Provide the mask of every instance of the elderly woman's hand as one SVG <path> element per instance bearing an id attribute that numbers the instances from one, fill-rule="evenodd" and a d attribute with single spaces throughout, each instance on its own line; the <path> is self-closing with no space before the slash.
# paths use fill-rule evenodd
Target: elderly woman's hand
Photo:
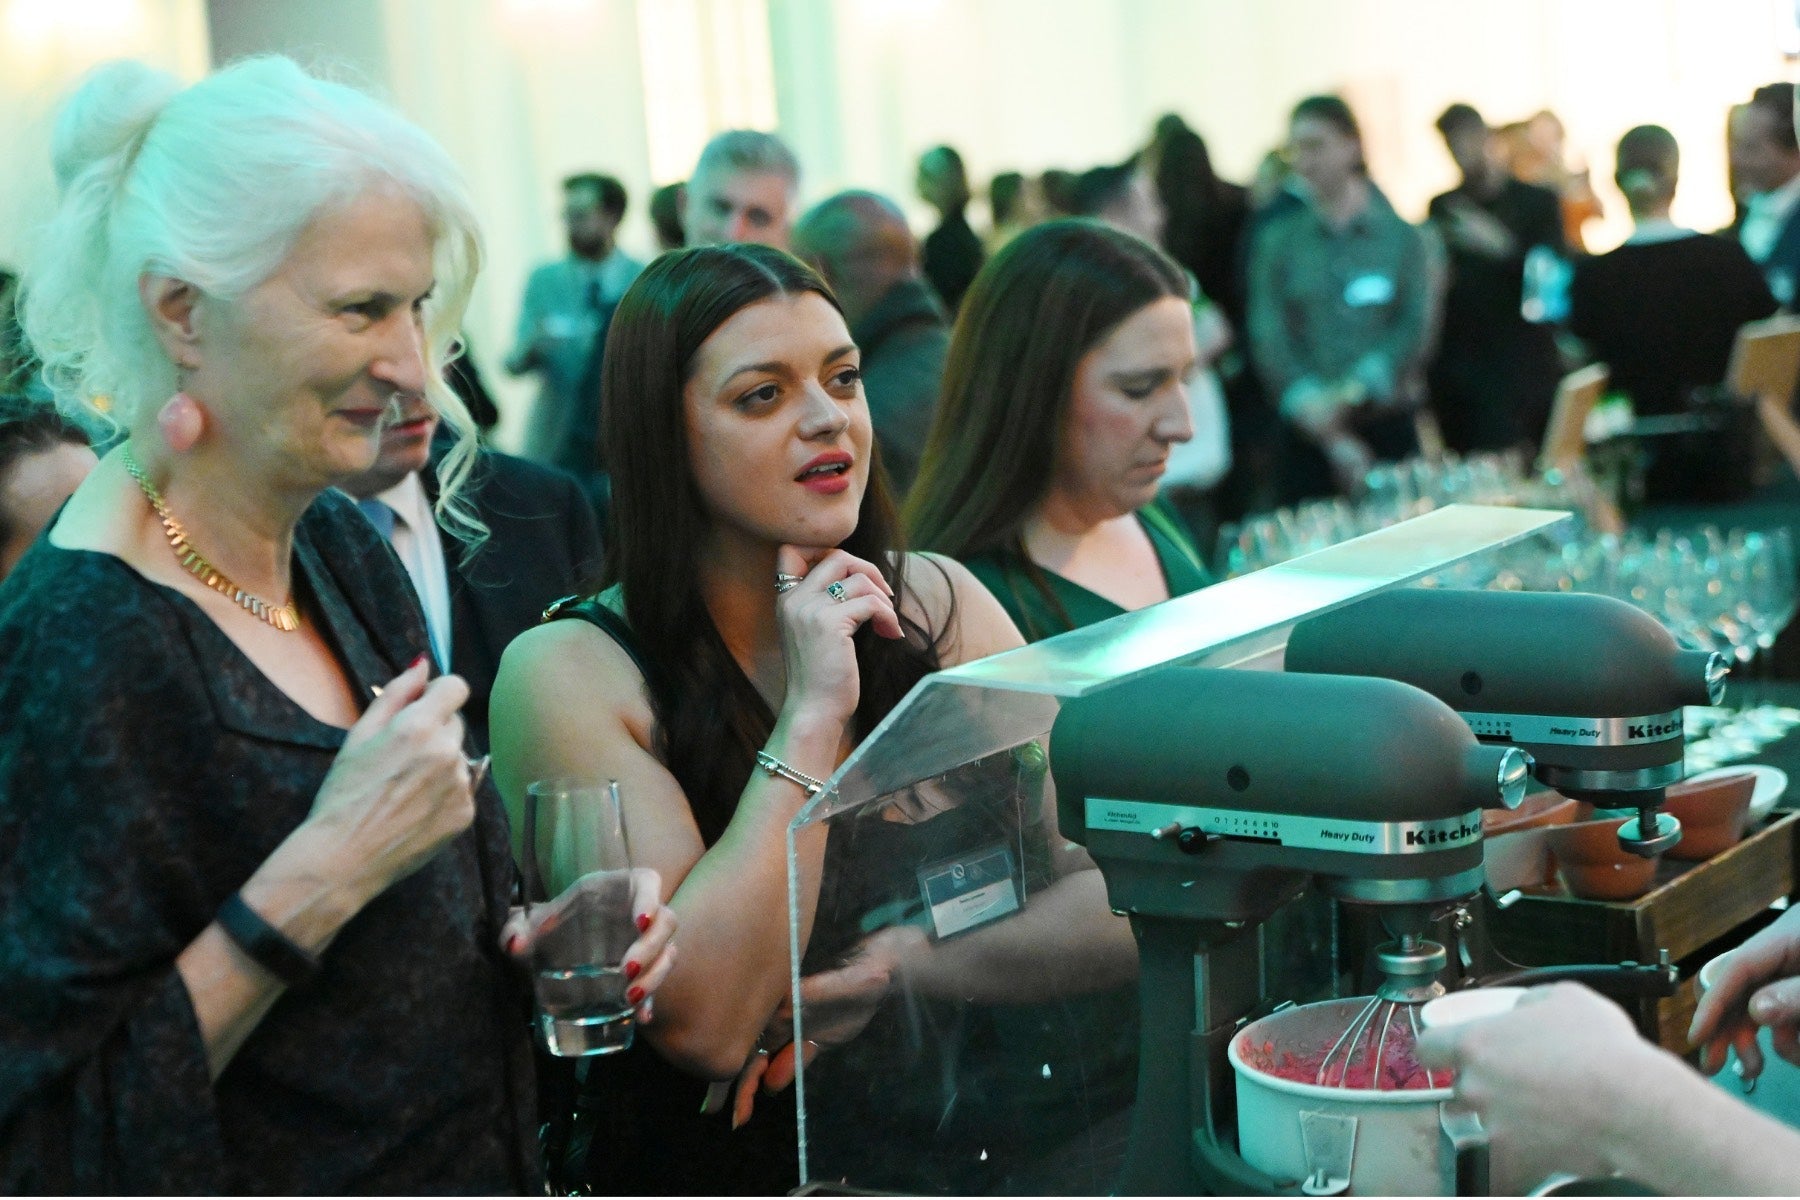
<path id="1" fill-rule="evenodd" d="M 299 834 L 324 841 L 328 860 L 339 869 L 341 881 L 352 889 L 357 908 L 425 864 L 446 842 L 470 826 L 474 813 L 470 768 L 463 754 L 463 724 L 458 712 L 470 693 L 466 684 L 454 675 L 431 680 L 429 661 L 422 659 L 383 688 L 349 732 Z"/>
<path id="2" fill-rule="evenodd" d="M 1755 1078 L 1764 1066 L 1757 1038 L 1758 1027 L 1770 1027 L 1775 1051 L 1791 1062 L 1800 1063 L 1800 909 L 1792 909 L 1731 953 L 1722 962 L 1718 977 L 1698 1004 L 1689 1032 L 1689 1043 L 1702 1047 L 1701 1066 L 1709 1075 L 1723 1067 L 1729 1047 L 1736 1047 L 1745 1078 Z"/>

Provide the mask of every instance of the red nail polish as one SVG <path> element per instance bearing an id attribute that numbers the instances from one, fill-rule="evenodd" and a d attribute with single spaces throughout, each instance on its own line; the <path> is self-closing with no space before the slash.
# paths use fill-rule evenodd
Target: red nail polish
<path id="1" fill-rule="evenodd" d="M 640 974 L 642 969 L 640 964 L 634 960 L 626 962 L 623 969 L 625 977 L 629 980 L 633 980 Z"/>
<path id="2" fill-rule="evenodd" d="M 627 990 L 626 995 L 627 1002 L 634 1005 L 640 1003 L 643 999 L 645 994 L 644 990 L 641 986 L 633 985 Z"/>
<path id="3" fill-rule="evenodd" d="M 636 925 L 640 932 L 647 931 L 652 922 L 651 914 L 638 914 L 635 919 Z"/>
<path id="4" fill-rule="evenodd" d="M 409 671 L 414 669 L 423 663 L 427 661 L 428 655 L 421 652 L 406 668 Z"/>

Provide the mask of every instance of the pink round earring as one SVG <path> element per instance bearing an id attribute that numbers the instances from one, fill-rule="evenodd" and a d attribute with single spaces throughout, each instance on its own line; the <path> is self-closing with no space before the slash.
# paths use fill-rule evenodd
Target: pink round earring
<path id="1" fill-rule="evenodd" d="M 204 430 L 205 414 L 199 403 L 183 391 L 179 391 L 163 406 L 158 415 L 158 427 L 169 448 L 179 454 L 191 449 L 199 440 Z"/>

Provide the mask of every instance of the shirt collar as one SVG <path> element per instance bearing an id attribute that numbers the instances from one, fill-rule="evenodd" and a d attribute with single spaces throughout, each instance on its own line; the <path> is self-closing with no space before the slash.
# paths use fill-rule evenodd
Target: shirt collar
<path id="1" fill-rule="evenodd" d="M 1364 207 L 1341 226 L 1334 226 L 1327 218 L 1309 189 L 1304 189 L 1299 193 L 1316 223 L 1329 236 L 1340 236 L 1364 233 L 1376 227 L 1385 215 L 1382 210 L 1392 211 L 1384 193 L 1370 180 L 1366 180 L 1368 199 Z"/>
<path id="2" fill-rule="evenodd" d="M 1800 172 L 1776 189 L 1750 197 L 1749 206 L 1760 215 L 1765 215 L 1777 219 L 1784 219 L 1800 200 Z"/>
<path id="3" fill-rule="evenodd" d="M 395 485 L 374 497 L 394 510 L 399 519 L 407 524 L 415 533 L 429 528 L 436 522 L 432 506 L 417 472 L 411 472 Z"/>

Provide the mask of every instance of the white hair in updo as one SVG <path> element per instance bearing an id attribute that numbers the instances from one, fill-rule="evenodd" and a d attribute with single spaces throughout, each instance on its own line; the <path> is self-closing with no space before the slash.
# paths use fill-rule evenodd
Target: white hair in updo
<path id="1" fill-rule="evenodd" d="M 54 133 L 51 154 L 60 203 L 23 275 L 22 325 L 65 412 L 94 411 L 129 428 L 177 390 L 177 370 L 157 339 L 139 296 L 139 277 L 153 273 L 182 279 L 214 299 L 231 302 L 273 275 L 311 220 L 380 186 L 396 187 L 425 211 L 434 242 L 435 289 L 424 305 L 427 388 L 431 402 L 458 434 L 459 444 L 440 466 L 446 522 L 468 537 L 484 532 L 454 497 L 473 460 L 476 428 L 461 400 L 442 381 L 442 367 L 457 350 L 458 333 L 481 258 L 481 238 L 462 174 L 435 140 L 396 111 L 353 88 L 311 76 L 286 57 L 244 59 L 191 86 L 136 62 L 114 62 L 92 71 L 63 108 Z"/>

